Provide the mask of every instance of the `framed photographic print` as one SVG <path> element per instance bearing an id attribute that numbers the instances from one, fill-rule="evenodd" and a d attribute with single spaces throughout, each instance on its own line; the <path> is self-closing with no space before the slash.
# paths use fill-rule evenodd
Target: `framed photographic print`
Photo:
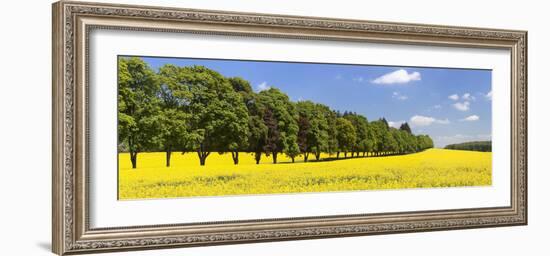
<path id="1" fill-rule="evenodd" d="M 61 1 L 53 5 L 53 252 L 60 254 L 191 246 L 490 227 L 527 224 L 527 32 L 519 31 L 244 13 Z"/>

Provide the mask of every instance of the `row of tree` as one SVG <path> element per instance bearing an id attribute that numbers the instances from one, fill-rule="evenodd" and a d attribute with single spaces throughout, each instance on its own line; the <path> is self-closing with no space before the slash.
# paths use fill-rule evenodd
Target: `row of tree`
<path id="1" fill-rule="evenodd" d="M 474 151 L 487 152 L 491 152 L 492 150 L 492 142 L 490 141 L 472 141 L 474 142 L 469 142 L 454 144 L 452 144 L 445 146 L 445 149 L 464 150 Z"/>
<path id="2" fill-rule="evenodd" d="M 406 122 L 398 129 L 389 126 L 384 118 L 369 123 L 365 116 L 350 112 L 339 113 L 325 105 L 308 101 L 292 102 L 287 95 L 275 87 L 255 94 L 248 81 L 237 77 L 227 78 L 215 71 L 202 66 L 189 66 L 181 67 L 169 64 L 165 65 L 155 73 L 141 58 L 120 58 L 118 65 L 118 120 L 119 151 L 129 152 L 133 168 L 137 167 L 137 157 L 139 152 L 152 151 L 166 151 L 166 166 L 170 166 L 171 152 L 196 152 L 201 165 L 205 165 L 207 157 L 213 152 L 224 153 L 231 153 L 234 164 L 239 164 L 239 152 L 253 153 L 257 164 L 260 162 L 262 155 L 272 156 L 273 163 L 277 163 L 277 155 L 286 154 L 294 162 L 296 157 L 302 156 L 305 163 L 311 154 L 319 161 L 322 153 L 328 153 L 339 158 L 342 152 L 345 157 L 376 155 L 401 154 L 417 152 L 434 146 L 430 137 L 426 135 L 413 135 L 409 126 Z"/>

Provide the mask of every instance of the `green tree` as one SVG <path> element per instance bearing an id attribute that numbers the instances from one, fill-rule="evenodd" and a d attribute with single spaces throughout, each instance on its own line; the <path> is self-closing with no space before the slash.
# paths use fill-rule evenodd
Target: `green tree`
<path id="1" fill-rule="evenodd" d="M 395 128 L 388 128 L 383 134 L 382 138 L 383 144 L 383 154 L 386 155 L 391 154 L 397 150 L 398 149 L 398 145 L 396 139 L 394 138 L 392 130 L 395 130 Z"/>
<path id="2" fill-rule="evenodd" d="M 378 156 L 384 153 L 388 146 L 386 145 L 390 142 L 389 135 L 389 127 L 386 121 L 383 118 L 376 121 L 374 121 L 370 123 L 370 127 L 372 128 L 372 134 L 373 134 L 375 138 L 375 142 L 373 146 L 373 150 L 376 156 Z"/>
<path id="3" fill-rule="evenodd" d="M 364 152 L 367 151 L 368 145 L 368 121 L 366 117 L 353 113 L 349 112 L 342 117 L 348 120 L 352 123 L 356 130 L 356 140 L 352 148 L 352 158 L 354 153 L 355 153 L 358 158 L 360 152 Z"/>
<path id="4" fill-rule="evenodd" d="M 326 119 L 326 125 L 324 128 L 327 134 L 327 141 L 325 149 L 321 149 L 322 152 L 325 152 L 331 155 L 335 154 L 339 148 L 337 134 L 338 134 L 337 129 L 337 113 L 329 108 L 328 106 L 321 104 L 317 104 L 317 109 L 325 121 Z M 319 160 L 321 151 L 316 153 L 316 159 Z"/>
<path id="5" fill-rule="evenodd" d="M 415 152 L 415 146 L 416 140 L 414 135 L 413 134 L 409 134 L 407 133 L 405 137 L 405 149 L 406 153 L 410 153 Z"/>
<path id="6" fill-rule="evenodd" d="M 300 112 L 298 122 L 299 129 L 298 134 L 297 142 L 301 153 L 303 154 L 304 158 L 304 162 L 307 162 L 310 151 L 309 152 L 308 136 L 310 132 L 311 125 L 310 124 L 309 118 L 308 116 L 301 113 L 303 110 L 300 109 L 299 112 Z M 299 103 L 298 106 L 300 105 Z"/>
<path id="7" fill-rule="evenodd" d="M 344 118 L 340 117 L 341 118 L 337 118 L 336 123 L 337 137 L 339 148 L 337 152 L 337 158 L 339 158 L 339 154 L 341 151 L 344 152 L 344 157 L 347 157 L 347 152 L 351 151 L 354 145 L 356 138 L 356 132 L 355 128 L 352 123 L 348 120 Z"/>
<path id="8" fill-rule="evenodd" d="M 421 151 L 429 148 L 433 148 L 433 142 L 431 138 L 427 135 L 418 135 L 416 136 L 417 140 L 417 151 Z"/>
<path id="9" fill-rule="evenodd" d="M 299 147 L 297 143 L 293 143 L 291 144 L 290 144 L 288 149 L 286 151 L 285 149 L 285 154 L 289 157 L 290 157 L 293 164 L 295 161 L 295 159 L 300 153 Z"/>
<path id="10" fill-rule="evenodd" d="M 324 111 L 329 108 L 321 104 L 317 104 L 310 101 L 301 101 L 297 103 L 297 107 L 299 116 L 299 131 L 298 142 L 301 152 L 304 156 L 304 162 L 308 162 L 308 155 L 311 153 L 315 154 L 316 160 L 320 160 L 320 154 L 329 150 L 328 146 L 329 142 L 329 124 Z"/>
<path id="11" fill-rule="evenodd" d="M 411 128 L 410 127 L 406 121 L 405 123 L 401 124 L 400 128 L 398 129 L 405 131 L 410 134 L 412 134 Z"/>
<path id="12" fill-rule="evenodd" d="M 118 131 L 119 141 L 125 145 L 130 154 L 133 169 L 137 168 L 137 157 L 139 152 L 156 148 L 161 144 L 159 125 L 160 127 L 160 120 L 159 116 L 160 110 L 159 100 L 156 96 L 159 87 L 159 83 L 155 73 L 144 61 L 139 58 L 119 58 L 118 67 Z"/>
<path id="13" fill-rule="evenodd" d="M 298 118 L 298 115 L 294 105 L 286 94 L 273 87 L 268 90 L 261 91 L 258 95 L 258 99 L 265 108 L 264 113 L 264 122 L 268 129 L 266 144 L 264 148 L 266 155 L 272 155 L 273 159 L 273 163 L 277 163 L 277 155 L 280 153 L 285 153 L 291 157 L 295 156 L 299 150 L 297 142 L 298 130 L 299 130 L 297 122 Z"/>
<path id="14" fill-rule="evenodd" d="M 267 134 L 265 142 L 263 149 L 267 156 L 273 153 L 273 162 L 276 163 L 277 159 L 277 154 L 280 149 L 279 145 L 281 140 L 281 133 L 278 126 L 278 122 L 272 109 L 270 108 L 265 108 L 263 118 L 264 125 L 267 127 Z M 258 155 L 256 155 L 257 162 L 259 159 Z"/>
<path id="15" fill-rule="evenodd" d="M 371 123 L 369 123 L 367 127 L 367 138 L 365 148 L 368 157 L 369 152 L 372 154 L 375 150 L 375 148 L 377 144 L 378 139 L 376 135 L 377 135 L 375 129 L 377 128 Z"/>
<path id="16" fill-rule="evenodd" d="M 395 141 L 396 141 L 396 145 L 395 148 L 394 153 L 399 154 L 404 154 L 406 147 L 406 139 L 405 139 L 408 134 L 408 132 L 404 130 L 398 129 L 391 129 L 392 135 L 393 136 Z"/>
<path id="17" fill-rule="evenodd" d="M 180 76 L 179 68 L 173 65 L 167 64 L 159 69 L 159 77 L 161 84 L 158 95 L 161 101 L 161 105 L 162 109 L 160 114 L 161 122 L 161 134 L 162 144 L 166 154 L 166 167 L 170 166 L 171 153 L 175 150 L 185 150 L 188 137 L 188 130 L 189 114 L 185 111 L 191 95 L 185 83 L 185 80 L 181 80 Z"/>
<path id="18" fill-rule="evenodd" d="M 186 85 L 189 91 L 191 98 L 186 103 L 188 112 L 190 116 L 190 124 L 188 146 L 190 149 L 196 151 L 201 165 L 205 165 L 206 159 L 212 151 L 216 151 L 220 153 L 227 152 L 235 152 L 247 145 L 248 125 L 248 112 L 240 94 L 235 91 L 229 81 L 219 73 L 202 66 L 180 67 L 181 83 Z"/>
<path id="19" fill-rule="evenodd" d="M 258 99 L 258 95 L 254 93 L 249 82 L 239 77 L 232 78 L 228 78 L 234 90 L 240 94 L 244 104 L 246 105 L 248 112 L 248 146 L 242 148 L 241 150 L 254 153 L 256 162 L 256 165 L 260 163 L 262 153 L 263 153 L 267 138 L 268 129 L 263 120 L 264 108 Z M 238 164 L 238 151 L 232 152 L 233 159 L 235 164 Z"/>

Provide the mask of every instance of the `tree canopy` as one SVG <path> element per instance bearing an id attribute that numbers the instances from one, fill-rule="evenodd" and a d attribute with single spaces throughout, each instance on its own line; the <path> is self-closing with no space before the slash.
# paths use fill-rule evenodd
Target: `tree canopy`
<path id="1" fill-rule="evenodd" d="M 137 157 L 139 152 L 146 151 L 151 148 L 156 148 L 161 144 L 160 131 L 160 125 L 161 123 L 159 98 L 156 96 L 159 89 L 159 82 L 156 74 L 144 61 L 139 58 L 121 58 L 118 64 L 119 75 L 118 84 L 118 132 L 119 142 L 124 143 L 123 147 L 127 149 L 130 154 L 133 168 L 137 167 Z"/>

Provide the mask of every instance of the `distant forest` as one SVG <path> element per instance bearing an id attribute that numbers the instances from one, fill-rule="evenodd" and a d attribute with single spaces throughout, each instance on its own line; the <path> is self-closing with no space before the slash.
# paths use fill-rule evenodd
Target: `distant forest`
<path id="1" fill-rule="evenodd" d="M 490 141 L 475 141 L 471 142 L 468 142 L 456 144 L 452 144 L 445 146 L 445 149 L 462 150 L 476 151 L 485 152 L 492 152 L 492 142 Z"/>

